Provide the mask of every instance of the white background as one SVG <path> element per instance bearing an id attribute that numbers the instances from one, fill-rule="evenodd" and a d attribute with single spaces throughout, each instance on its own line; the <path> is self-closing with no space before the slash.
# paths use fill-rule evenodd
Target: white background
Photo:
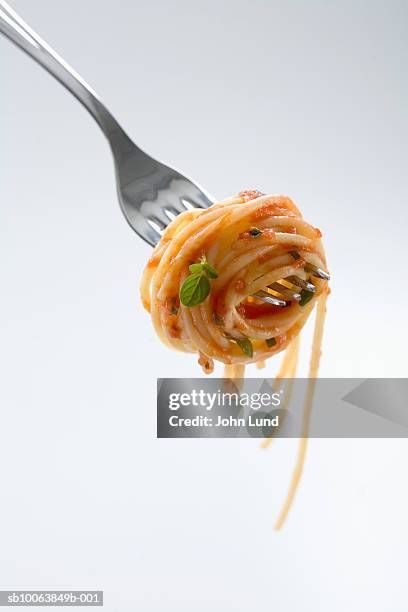
<path id="1" fill-rule="evenodd" d="M 6 40 L 0 38 L 0 66 L 4 88 L 0 101 L 1 132 L 0 387 L 0 589 L 104 589 L 107 611 L 245 611 L 259 609 L 344 612 L 406 611 L 407 494 L 406 489 L 407 441 L 312 440 L 296 502 L 282 533 L 271 529 L 286 490 L 296 451 L 295 441 L 281 441 L 265 453 L 251 440 L 156 440 L 155 377 L 189 377 L 201 374 L 193 356 L 170 352 L 158 342 L 137 295 L 141 269 L 151 250 L 131 232 L 118 209 L 110 151 L 93 121 L 67 91 Z M 15 0 L 13 7 L 92 84 L 138 144 L 151 154 L 185 171 L 220 198 L 246 188 L 291 195 L 308 220 L 322 229 L 332 279 L 321 371 L 323 377 L 406 377 L 407 146 L 406 1 L 367 1 L 161 1 Z M 302 339 L 302 375 L 306 372 L 312 325 Z"/>

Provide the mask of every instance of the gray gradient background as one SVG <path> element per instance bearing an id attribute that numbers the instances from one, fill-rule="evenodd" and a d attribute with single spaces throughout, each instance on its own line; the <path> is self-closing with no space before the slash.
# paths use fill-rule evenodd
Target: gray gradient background
<path id="1" fill-rule="evenodd" d="M 133 235 L 118 209 L 109 150 L 92 119 L 62 87 L 7 41 L 0 38 L 1 102 L 1 300 L 0 589 L 105 589 L 105 608 L 114 611 L 245 611 L 255 609 L 349 612 L 389 610 L 391 593 L 393 612 L 406 611 L 406 554 L 408 543 L 406 477 L 407 441 L 312 440 L 305 471 L 290 519 L 281 534 L 272 533 L 272 524 L 284 496 L 295 455 L 295 441 L 281 441 L 267 452 L 260 452 L 257 440 L 155 440 L 155 377 L 197 376 L 198 370 L 191 356 L 173 353 L 159 345 L 138 299 L 139 274 L 150 249 Z M 221 198 L 247 187 L 292 195 L 309 220 L 322 228 L 333 278 L 321 372 L 322 376 L 406 376 L 406 275 L 407 179 L 407 1 L 187 1 L 15 0 L 12 6 L 96 89 L 137 142 L 147 151 L 185 171 Z M 305 332 L 301 373 L 305 373 L 311 325 Z"/>

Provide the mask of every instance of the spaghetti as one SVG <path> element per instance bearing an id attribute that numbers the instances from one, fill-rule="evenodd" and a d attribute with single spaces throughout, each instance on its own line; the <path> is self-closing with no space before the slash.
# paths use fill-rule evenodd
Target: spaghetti
<path id="1" fill-rule="evenodd" d="M 170 223 L 147 265 L 142 278 L 141 295 L 144 306 L 150 313 L 156 331 L 160 339 L 171 348 L 199 354 L 199 362 L 205 373 L 211 373 L 214 360 L 233 366 L 263 361 L 286 349 L 302 328 L 326 286 L 325 280 L 313 277 L 314 292 L 305 294 L 300 304 L 293 300 L 283 307 L 261 302 L 254 294 L 263 290 L 272 296 L 278 295 L 269 287 L 278 281 L 289 288 L 294 288 L 287 279 L 295 276 L 306 281 L 311 281 L 308 264 L 325 269 L 326 262 L 319 230 L 306 222 L 293 202 L 286 196 L 264 196 L 256 192 L 243 192 L 237 196 L 216 204 L 205 210 L 200 209 L 185 211 Z M 182 290 L 192 277 L 193 281 L 190 293 L 196 289 L 190 306 L 183 298 Z M 208 278 L 203 265 L 214 273 Z M 200 303 L 196 301 L 209 289 L 208 293 Z"/>
<path id="2" fill-rule="evenodd" d="M 255 363 L 263 368 L 266 360 L 287 349 L 277 379 L 288 378 L 287 402 L 292 388 L 290 379 L 295 377 L 299 350 L 299 333 L 318 302 L 302 434 L 297 462 L 288 495 L 275 527 L 280 529 L 290 509 L 303 468 L 314 388 L 314 379 L 317 375 L 320 356 L 326 301 L 329 290 L 325 279 L 313 273 L 317 270 L 327 270 L 320 230 L 306 222 L 291 199 L 280 195 L 264 195 L 257 191 L 245 191 L 205 209 L 186 210 L 170 223 L 148 262 L 142 277 L 141 296 L 144 307 L 149 311 L 157 334 L 163 343 L 176 350 L 198 354 L 198 361 L 206 374 L 213 372 L 215 360 L 225 364 L 225 378 L 243 378 L 246 364 Z M 300 300 L 290 299 L 279 305 L 260 299 L 258 295 L 282 298 L 282 289 L 293 292 L 299 285 L 304 287 L 300 294 Z M 264 440 L 263 446 L 267 447 L 271 440 Z"/>

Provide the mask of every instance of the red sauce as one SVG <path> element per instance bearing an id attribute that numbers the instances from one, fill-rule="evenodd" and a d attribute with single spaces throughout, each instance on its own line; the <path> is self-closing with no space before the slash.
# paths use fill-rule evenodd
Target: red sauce
<path id="1" fill-rule="evenodd" d="M 239 304 L 236 309 L 241 316 L 247 319 L 254 319 L 272 314 L 274 314 L 282 311 L 282 307 L 276 305 L 265 303 L 260 304 L 253 302 L 244 302 Z"/>
<path id="2" fill-rule="evenodd" d="M 169 335 L 173 338 L 180 338 L 180 330 L 177 325 L 173 325 L 169 327 Z"/>
<path id="3" fill-rule="evenodd" d="M 161 257 L 160 255 L 153 255 L 149 260 L 148 259 L 147 268 L 156 267 L 157 267 L 160 261 Z"/>
<path id="4" fill-rule="evenodd" d="M 213 372 L 214 368 L 214 363 L 212 359 L 208 357 L 200 351 L 199 352 L 199 357 L 198 361 L 199 365 L 201 365 L 205 374 L 209 374 Z"/>
<path id="5" fill-rule="evenodd" d="M 150 313 L 150 302 L 144 299 L 142 299 L 142 303 L 144 308 Z"/>
<path id="6" fill-rule="evenodd" d="M 265 262 L 269 259 L 274 255 L 274 253 L 270 251 L 267 251 L 257 256 L 257 260 L 259 264 L 261 264 Z"/>
<path id="7" fill-rule="evenodd" d="M 255 211 L 251 217 L 253 221 L 266 218 L 275 215 L 280 209 L 279 205 L 277 204 L 278 203 L 274 204 L 268 203 L 270 204 L 266 204 Z"/>
<path id="8" fill-rule="evenodd" d="M 246 200 L 244 201 L 249 201 L 265 195 L 265 194 L 257 190 L 253 189 L 251 190 L 246 190 L 239 192 L 238 196 L 243 198 Z"/>
<path id="9" fill-rule="evenodd" d="M 242 279 L 238 279 L 235 283 L 235 289 L 238 291 L 242 291 L 245 289 L 246 285 L 246 284 Z"/>

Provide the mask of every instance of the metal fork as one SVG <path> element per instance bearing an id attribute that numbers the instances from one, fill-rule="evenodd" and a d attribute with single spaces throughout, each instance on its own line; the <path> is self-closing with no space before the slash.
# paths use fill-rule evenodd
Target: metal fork
<path id="1" fill-rule="evenodd" d="M 130 226 L 140 237 L 152 246 L 157 244 L 165 228 L 175 216 L 191 208 L 208 208 L 216 199 L 190 179 L 176 170 L 150 157 L 133 142 L 87 83 L 32 30 L 16 13 L 8 4 L 0 0 L 0 31 L 41 65 L 76 97 L 90 113 L 104 133 L 112 151 L 114 162 L 118 197 L 121 209 Z M 287 299 L 301 300 L 300 292 L 275 283 L 271 289 Z M 286 301 L 266 291 L 261 291 L 254 295 L 260 300 L 280 306 L 286 306 Z M 305 288 L 303 279 L 292 277 L 291 283 L 298 287 Z M 321 277 L 324 271 L 316 269 L 314 274 Z M 314 291 L 314 284 L 307 283 L 309 291 Z"/>

